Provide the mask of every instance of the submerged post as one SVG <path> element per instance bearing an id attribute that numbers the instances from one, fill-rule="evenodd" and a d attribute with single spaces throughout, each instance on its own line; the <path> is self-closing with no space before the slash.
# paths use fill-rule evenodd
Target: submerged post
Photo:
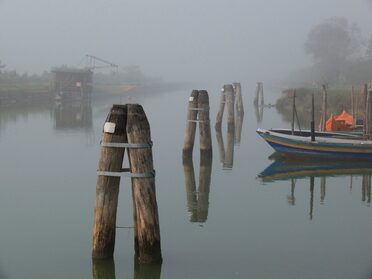
<path id="1" fill-rule="evenodd" d="M 198 111 L 198 99 L 199 91 L 197 90 L 193 90 L 189 99 L 187 117 L 186 130 L 184 139 L 183 152 L 184 155 L 191 154 L 193 150 L 195 138 L 196 128 L 197 123 L 196 123 Z"/>
<path id="2" fill-rule="evenodd" d="M 212 148 L 211 133 L 209 113 L 209 99 L 208 92 L 205 90 L 201 90 L 199 91 L 198 102 L 198 112 L 199 116 L 198 118 L 199 122 L 200 142 L 200 147 L 201 161 L 203 158 L 207 159 L 212 158 Z"/>
<path id="3" fill-rule="evenodd" d="M 150 148 L 137 148 L 133 147 L 128 149 L 128 154 L 132 176 L 132 188 L 134 224 L 135 246 L 136 257 L 140 263 L 162 263 L 159 221 L 155 187 L 155 174 L 153 166 L 153 161 L 151 145 L 151 141 L 150 126 L 142 106 L 137 104 L 128 104 L 128 116 L 126 129 L 129 145 L 145 145 Z"/>
<path id="4" fill-rule="evenodd" d="M 120 180 L 120 176 L 114 176 L 109 173 L 116 173 L 121 171 L 124 153 L 124 148 L 117 148 L 108 146 L 111 144 L 126 142 L 126 134 L 125 129 L 127 114 L 127 108 L 123 105 L 114 105 L 107 117 L 103 130 L 102 145 L 98 169 L 99 173 L 96 186 L 96 198 L 94 214 L 93 241 L 93 245 L 92 258 L 97 259 L 112 258 L 115 244 L 116 218 Z"/>

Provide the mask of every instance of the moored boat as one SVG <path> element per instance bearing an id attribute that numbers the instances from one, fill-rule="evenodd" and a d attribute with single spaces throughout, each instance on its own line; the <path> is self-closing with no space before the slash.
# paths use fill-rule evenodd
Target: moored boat
<path id="1" fill-rule="evenodd" d="M 357 135 L 344 133 L 316 132 L 314 134 L 315 140 L 312 140 L 311 133 L 310 131 L 296 131 L 292 134 L 292 130 L 282 129 L 272 129 L 268 130 L 262 129 L 258 129 L 257 132 L 264 140 L 278 152 L 279 152 L 286 156 L 293 157 L 319 158 L 326 159 L 332 158 L 335 159 L 372 159 L 372 140 L 365 140 Z"/>

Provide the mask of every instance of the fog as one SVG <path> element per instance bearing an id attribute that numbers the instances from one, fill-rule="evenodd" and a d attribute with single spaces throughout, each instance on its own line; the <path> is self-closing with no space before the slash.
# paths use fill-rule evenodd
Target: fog
<path id="1" fill-rule="evenodd" d="M 269 0 L 265 1 L 257 0 L 246 1 L 240 0 L 198 0 L 178 1 L 170 0 L 152 1 L 138 0 L 134 1 L 114 0 L 0 0 L 0 58 L 9 68 L 22 72 L 39 73 L 54 66 L 66 65 L 77 66 L 85 54 L 92 54 L 109 60 L 122 66 L 134 64 L 139 65 L 146 74 L 160 76 L 167 80 L 190 81 L 221 81 L 279 79 L 285 77 L 288 73 L 311 63 L 310 57 L 306 56 L 303 47 L 307 34 L 312 27 L 328 17 L 344 16 L 351 22 L 358 24 L 363 35 L 370 36 L 372 21 L 372 0 Z"/>

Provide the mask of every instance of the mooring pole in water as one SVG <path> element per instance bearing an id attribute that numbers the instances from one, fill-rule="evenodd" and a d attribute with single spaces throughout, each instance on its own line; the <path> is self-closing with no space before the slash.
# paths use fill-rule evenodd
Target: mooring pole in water
<path id="1" fill-rule="evenodd" d="M 135 231 L 135 252 L 139 263 L 162 263 L 159 221 L 155 187 L 155 172 L 153 166 L 153 158 L 152 156 L 150 126 L 142 106 L 137 104 L 128 104 L 128 116 L 126 129 L 129 147 L 128 152 L 132 181 L 133 210 Z"/>
<path id="2" fill-rule="evenodd" d="M 311 125 L 311 141 L 315 141 L 315 115 L 313 114 L 315 114 L 314 110 L 315 112 L 314 103 L 314 93 L 312 93 L 312 108 Z"/>
<path id="3" fill-rule="evenodd" d="M 115 244 L 116 218 L 120 180 L 120 176 L 112 176 L 107 174 L 121 172 L 124 153 L 124 148 L 109 147 L 112 145 L 123 143 L 127 141 L 125 129 L 127 113 L 126 106 L 118 105 L 114 105 L 108 115 L 104 127 L 103 132 L 101 152 L 99 162 L 98 171 L 102 173 L 98 175 L 96 187 L 96 200 L 94 214 L 93 243 L 93 248 L 92 257 L 96 259 L 111 258 L 113 254 Z"/>
<path id="4" fill-rule="evenodd" d="M 258 103 L 259 99 L 260 89 L 261 85 L 260 84 L 262 83 L 258 82 L 257 82 L 255 95 L 254 102 L 254 106 L 257 107 L 258 107 Z"/>
<path id="5" fill-rule="evenodd" d="M 235 129 L 235 125 L 233 124 L 229 124 L 228 127 L 227 135 L 226 146 L 225 159 L 223 164 L 223 168 L 226 169 L 231 169 L 233 168 L 234 156 L 234 147 Z"/>
<path id="6" fill-rule="evenodd" d="M 351 86 L 351 109 L 353 120 L 352 126 L 355 127 L 356 120 L 356 116 L 355 101 L 354 86 Z"/>
<path id="7" fill-rule="evenodd" d="M 244 115 L 244 108 L 242 99 L 241 88 L 241 84 L 237 82 L 236 82 L 232 84 L 235 92 L 236 106 L 236 111 L 237 115 Z"/>
<path id="8" fill-rule="evenodd" d="M 296 97 L 296 90 L 293 90 L 292 105 L 292 115 L 291 130 L 292 135 L 294 135 L 294 127 L 295 119 L 296 105 L 295 101 Z"/>
<path id="9" fill-rule="evenodd" d="M 260 104 L 262 108 L 264 105 L 264 93 L 263 88 L 263 84 L 261 81 L 260 86 L 261 84 L 260 90 L 261 100 Z"/>
<path id="10" fill-rule="evenodd" d="M 197 123 L 198 107 L 198 101 L 199 91 L 197 90 L 193 90 L 189 98 L 187 117 L 186 130 L 184 139 L 183 152 L 184 155 L 192 153 L 195 139 L 196 127 Z"/>
<path id="11" fill-rule="evenodd" d="M 321 127 L 321 131 L 326 131 L 327 113 L 327 89 L 325 84 L 322 85 L 323 94 L 322 111 L 322 118 Z"/>
<path id="12" fill-rule="evenodd" d="M 366 103 L 365 108 L 366 108 L 365 115 L 365 120 L 364 118 L 365 124 L 365 134 L 368 140 L 369 138 L 371 133 L 370 128 L 371 110 L 371 91 L 367 91 Z"/>
<path id="13" fill-rule="evenodd" d="M 216 130 L 221 127 L 221 125 L 223 117 L 226 100 L 225 95 L 225 86 L 221 89 L 220 96 L 219 109 L 216 117 L 216 121 L 215 128 Z"/>
<path id="14" fill-rule="evenodd" d="M 243 123 L 244 113 L 241 114 L 237 113 L 236 115 L 235 122 L 235 144 L 239 145 L 241 141 L 242 125 Z"/>
<path id="15" fill-rule="evenodd" d="M 200 90 L 198 98 L 198 117 L 199 125 L 200 151 L 200 155 L 201 155 L 200 159 L 206 159 L 208 160 L 212 158 L 212 151 L 211 130 L 210 126 L 209 107 L 209 98 L 207 90 Z"/>
<path id="16" fill-rule="evenodd" d="M 99 161 L 93 234 L 93 250 L 92 255 L 93 259 L 103 259 L 112 258 L 115 244 L 116 216 L 118 200 L 120 177 L 124 171 L 129 171 L 132 179 L 132 191 L 135 234 L 135 253 L 140 263 L 158 263 L 162 261 L 160 243 L 160 234 L 158 213 L 155 190 L 155 173 L 153 167 L 151 144 L 150 127 L 142 106 L 135 104 L 114 105 L 109 114 L 106 121 L 101 146 L 101 156 Z M 125 147 L 128 151 L 130 169 L 122 169 L 124 152 Z"/>
<path id="17" fill-rule="evenodd" d="M 226 101 L 227 111 L 227 127 L 228 131 L 232 130 L 233 131 L 234 130 L 235 116 L 234 104 L 235 104 L 234 92 L 233 88 L 231 84 L 227 85 L 224 85 Z"/>

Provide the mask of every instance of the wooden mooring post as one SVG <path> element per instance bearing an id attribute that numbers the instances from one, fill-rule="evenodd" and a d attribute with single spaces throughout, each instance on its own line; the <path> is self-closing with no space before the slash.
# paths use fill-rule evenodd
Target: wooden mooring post
<path id="1" fill-rule="evenodd" d="M 326 131 L 327 113 L 327 88 L 325 84 L 322 85 L 323 94 L 322 111 L 322 115 L 321 120 L 322 118 L 321 127 L 321 131 Z"/>
<path id="2" fill-rule="evenodd" d="M 255 98 L 254 99 L 254 106 L 258 106 L 258 105 L 260 101 L 260 106 L 264 106 L 264 100 L 263 83 L 261 82 L 257 82 Z"/>
<path id="3" fill-rule="evenodd" d="M 113 258 L 109 258 L 111 259 L 105 259 L 101 260 L 93 259 L 92 265 L 92 269 L 93 279 L 114 279 L 116 278 L 115 271 L 115 264 Z"/>
<path id="4" fill-rule="evenodd" d="M 197 121 L 198 111 L 198 99 L 199 91 L 197 90 L 193 90 L 189 99 L 188 107 L 187 116 L 186 130 L 184 139 L 183 152 L 186 156 L 186 154 L 191 154 L 193 150 L 194 145 Z"/>
<path id="5" fill-rule="evenodd" d="M 235 96 L 234 91 L 232 85 L 225 85 L 224 87 L 225 91 L 224 89 L 225 94 L 227 111 L 227 127 L 228 131 L 234 132 L 235 125 L 235 112 L 234 108 L 235 100 Z"/>
<path id="6" fill-rule="evenodd" d="M 114 176 L 98 175 L 96 189 L 96 200 L 94 214 L 93 243 L 93 258 L 100 259 L 112 257 L 115 245 L 116 223 L 116 218 L 120 180 L 120 176 Z M 106 144 L 118 144 L 127 142 L 127 138 L 125 129 L 127 114 L 127 107 L 119 105 L 114 105 L 108 115 L 105 124 L 103 132 L 102 142 Z M 98 168 L 98 171 L 116 173 L 121 172 L 124 153 L 124 148 L 115 148 L 102 146 Z"/>
<path id="7" fill-rule="evenodd" d="M 220 96 L 219 109 L 217 114 L 216 119 L 215 129 L 217 129 L 222 126 L 222 122 L 224 111 L 226 101 L 225 94 L 225 86 L 221 89 Z"/>
<path id="8" fill-rule="evenodd" d="M 137 104 L 129 104 L 125 105 L 114 105 L 107 118 L 104 128 L 101 146 L 101 157 L 99 163 L 93 233 L 93 245 L 92 258 L 97 259 L 105 259 L 113 256 L 115 242 L 116 216 L 120 178 L 123 173 L 129 171 L 132 182 L 132 191 L 135 234 L 135 255 L 140 263 L 158 263 L 162 261 L 160 241 L 160 234 L 158 213 L 155 189 L 155 175 L 152 157 L 150 127 L 142 107 Z M 130 168 L 126 170 L 122 168 L 124 152 L 127 148 Z"/>
<path id="9" fill-rule="evenodd" d="M 236 111 L 237 115 L 244 115 L 244 109 L 242 97 L 241 88 L 241 84 L 237 82 L 235 82 L 234 81 L 233 86 L 235 92 L 236 106 Z"/>
<path id="10" fill-rule="evenodd" d="M 184 144 L 183 149 L 183 157 L 192 156 L 193 147 L 195 139 L 196 126 L 199 122 L 199 131 L 200 149 L 201 159 L 212 158 L 212 146 L 211 133 L 209 113 L 209 98 L 207 90 L 193 90 L 189 99 L 186 128 Z"/>

